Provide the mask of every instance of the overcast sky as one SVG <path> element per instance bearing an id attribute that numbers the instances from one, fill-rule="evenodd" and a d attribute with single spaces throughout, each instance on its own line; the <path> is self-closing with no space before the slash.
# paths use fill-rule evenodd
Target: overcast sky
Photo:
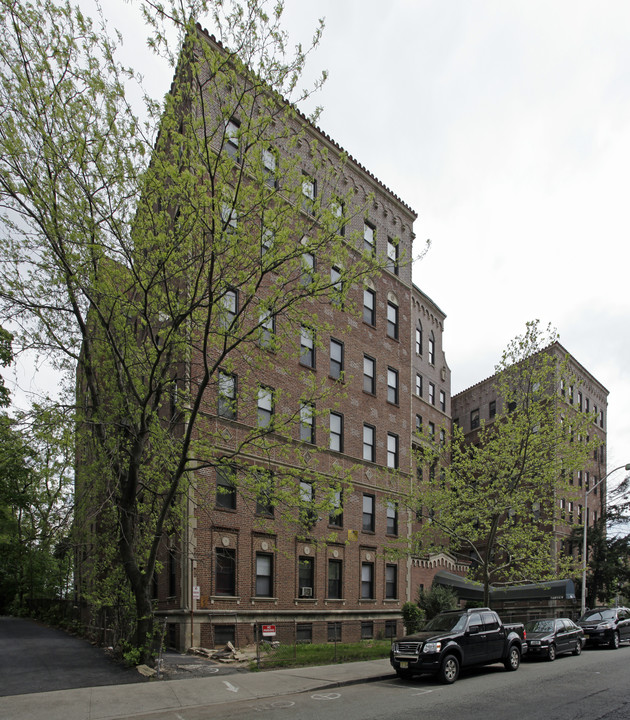
<path id="1" fill-rule="evenodd" d="M 628 1 L 444 0 L 287 0 L 287 22 L 296 39 L 305 38 L 317 17 L 326 17 L 326 31 L 311 65 L 328 69 L 330 77 L 317 101 L 325 107 L 319 125 L 418 213 L 415 230 L 419 243 L 430 237 L 432 249 L 414 268 L 414 282 L 447 313 L 444 342 L 455 394 L 491 374 L 510 338 L 523 333 L 528 319 L 557 327 L 562 344 L 609 390 L 608 437 L 608 470 L 630 461 L 630 257 L 628 222 L 630 203 L 630 5 Z M 624 477 L 621 471 L 611 477 L 612 484 Z"/>
<path id="2" fill-rule="evenodd" d="M 318 125 L 419 214 L 415 227 L 419 247 L 428 237 L 433 244 L 428 255 L 414 266 L 414 281 L 447 314 L 444 341 L 454 394 L 490 375 L 510 339 L 524 332 L 526 321 L 537 319 L 558 329 L 561 343 L 610 391 L 608 418 L 608 470 L 630 461 L 630 320 L 628 211 L 630 203 L 630 2 L 623 0 L 286 0 L 285 24 L 293 41 L 307 42 L 319 16 L 327 19 L 322 42 L 309 63 L 313 75 L 326 68 L 330 78 L 315 100 L 325 108 Z M 105 12 L 124 33 L 126 48 L 155 91 L 166 92 L 171 79 L 143 48 L 145 33 L 134 10 L 120 0 L 106 0 Z M 621 471 L 610 478 L 613 485 L 624 477 Z"/>

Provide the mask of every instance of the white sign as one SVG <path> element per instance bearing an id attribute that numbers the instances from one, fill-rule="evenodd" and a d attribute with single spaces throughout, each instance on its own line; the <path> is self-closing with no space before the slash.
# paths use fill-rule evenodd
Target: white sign
<path id="1" fill-rule="evenodd" d="M 193 586 L 193 599 L 195 600 L 199 600 L 200 598 L 200 586 Z"/>

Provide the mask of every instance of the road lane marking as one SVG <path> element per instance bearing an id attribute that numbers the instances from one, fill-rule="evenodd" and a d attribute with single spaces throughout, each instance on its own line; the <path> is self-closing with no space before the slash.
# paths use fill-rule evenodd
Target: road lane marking
<path id="1" fill-rule="evenodd" d="M 332 700 L 337 699 L 341 697 L 340 693 L 318 693 L 311 696 L 311 699 L 318 700 Z"/>
<path id="2" fill-rule="evenodd" d="M 224 680 L 223 682 L 228 690 L 235 693 L 239 691 L 238 687 L 233 685 L 229 682 Z"/>

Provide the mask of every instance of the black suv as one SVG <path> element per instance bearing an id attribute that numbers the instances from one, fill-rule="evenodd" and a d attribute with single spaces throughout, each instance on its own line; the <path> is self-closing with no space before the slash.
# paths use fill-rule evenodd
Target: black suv
<path id="1" fill-rule="evenodd" d="M 607 608 L 601 607 L 586 611 L 576 623 L 583 629 L 587 645 L 607 645 L 612 649 L 617 649 L 621 641 L 630 641 L 630 609 L 623 607 L 617 607 Z"/>

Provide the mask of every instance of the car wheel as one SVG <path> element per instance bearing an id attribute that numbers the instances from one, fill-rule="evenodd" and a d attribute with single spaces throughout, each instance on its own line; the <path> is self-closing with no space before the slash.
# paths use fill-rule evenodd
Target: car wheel
<path id="1" fill-rule="evenodd" d="M 452 684 L 457 680 L 459 673 L 459 662 L 456 656 L 452 655 L 447 655 L 443 660 L 438 675 L 439 679 L 446 684 Z"/>
<path id="2" fill-rule="evenodd" d="M 619 632 L 614 632 L 611 640 L 609 645 L 610 649 L 618 649 L 620 644 Z"/>
<path id="3" fill-rule="evenodd" d="M 556 657 L 556 648 L 554 644 L 550 644 L 548 648 L 548 653 L 547 658 L 549 662 L 551 662 L 555 661 Z"/>
<path id="4" fill-rule="evenodd" d="M 581 654 L 582 650 L 582 643 L 580 639 L 578 638 L 575 649 L 573 651 L 573 655 L 578 656 Z"/>
<path id="5" fill-rule="evenodd" d="M 515 671 L 519 668 L 520 664 L 521 654 L 518 647 L 514 645 L 510 647 L 508 656 L 504 662 L 504 666 L 506 670 L 511 671 Z"/>
<path id="6" fill-rule="evenodd" d="M 414 674 L 409 670 L 397 668 L 396 671 L 397 676 L 402 679 L 406 680 L 410 680 Z"/>

